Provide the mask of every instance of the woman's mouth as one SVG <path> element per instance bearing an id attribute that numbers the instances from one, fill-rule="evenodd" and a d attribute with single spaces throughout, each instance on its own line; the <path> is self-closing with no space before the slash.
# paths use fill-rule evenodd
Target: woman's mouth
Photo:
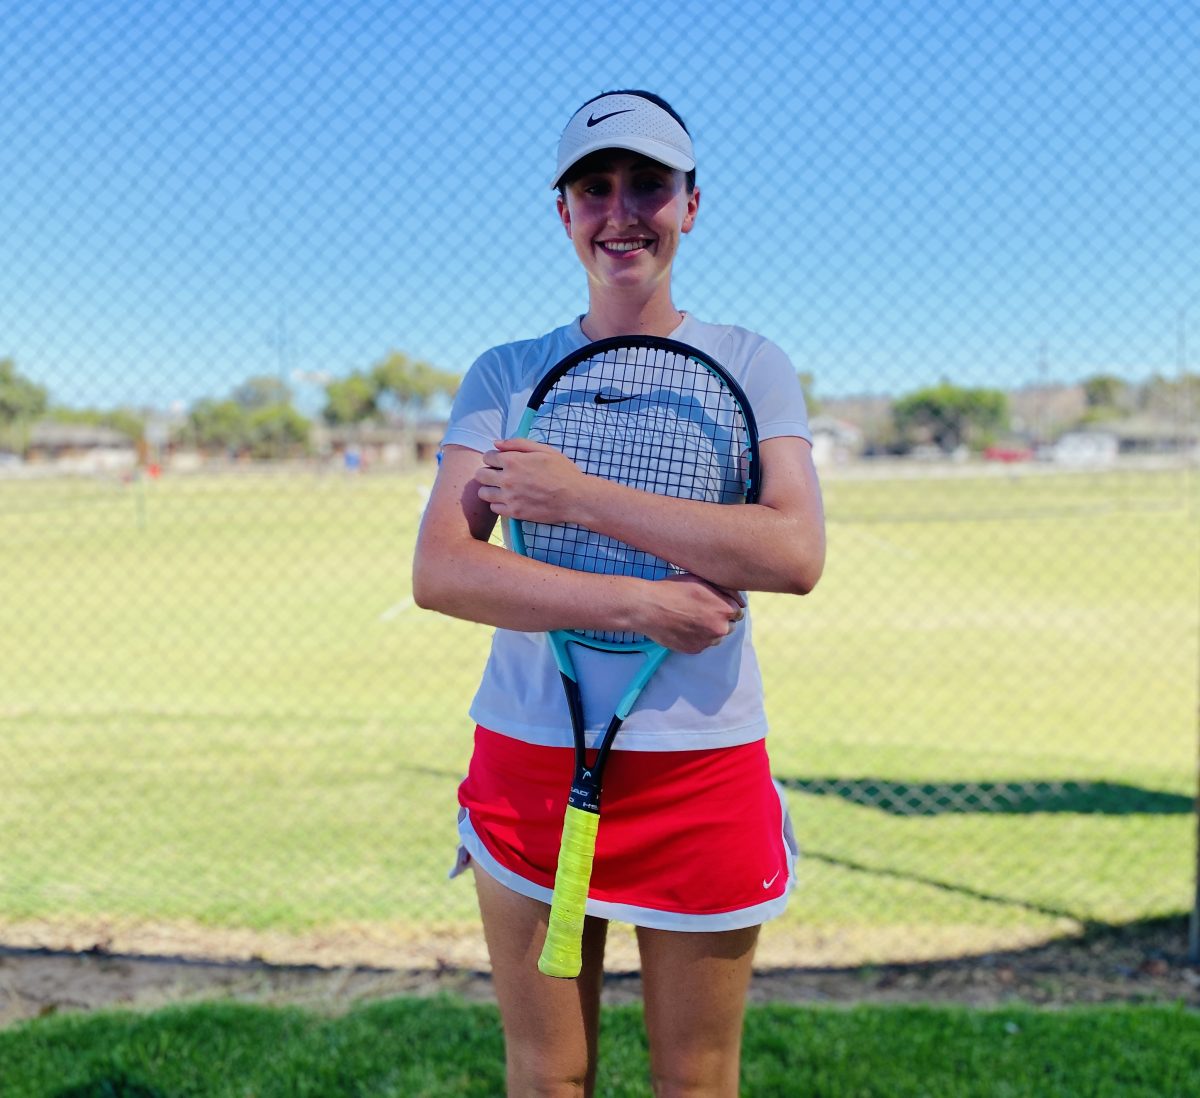
<path id="1" fill-rule="evenodd" d="M 610 240 L 597 241 L 599 247 L 608 254 L 616 256 L 622 256 L 648 249 L 652 243 L 651 239 L 641 238 L 634 239 Z"/>

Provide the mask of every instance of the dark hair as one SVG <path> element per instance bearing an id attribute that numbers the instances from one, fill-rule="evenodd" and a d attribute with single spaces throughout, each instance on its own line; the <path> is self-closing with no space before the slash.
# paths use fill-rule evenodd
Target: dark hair
<path id="1" fill-rule="evenodd" d="M 665 111 L 691 136 L 687 126 L 680 114 L 664 99 L 655 93 L 638 89 L 618 89 L 603 92 L 584 102 L 571 117 L 590 104 L 609 95 L 629 95 L 641 97 Z M 560 195 L 565 195 L 565 187 L 583 173 L 581 167 L 591 160 L 589 156 L 576 163 L 559 181 L 558 188 Z M 696 187 L 696 168 L 686 172 L 685 181 L 687 191 L 690 195 Z"/>

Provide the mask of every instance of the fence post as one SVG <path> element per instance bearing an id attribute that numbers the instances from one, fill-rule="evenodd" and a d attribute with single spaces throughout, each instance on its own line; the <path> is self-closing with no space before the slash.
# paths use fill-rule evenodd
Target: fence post
<path id="1" fill-rule="evenodd" d="M 1187 957 L 1191 963 L 1200 963 L 1200 653 L 1198 653 L 1197 668 L 1197 778 L 1196 797 L 1194 813 L 1196 822 L 1195 841 L 1196 866 L 1195 871 L 1195 891 L 1189 924 L 1188 952 Z"/>

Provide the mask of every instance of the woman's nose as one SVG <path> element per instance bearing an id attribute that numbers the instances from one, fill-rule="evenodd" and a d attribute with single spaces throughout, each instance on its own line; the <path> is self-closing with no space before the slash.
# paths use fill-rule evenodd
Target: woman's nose
<path id="1" fill-rule="evenodd" d="M 615 222 L 621 224 L 628 224 L 636 219 L 636 208 L 635 197 L 631 189 L 623 186 L 618 186 L 612 190 L 609 216 Z"/>

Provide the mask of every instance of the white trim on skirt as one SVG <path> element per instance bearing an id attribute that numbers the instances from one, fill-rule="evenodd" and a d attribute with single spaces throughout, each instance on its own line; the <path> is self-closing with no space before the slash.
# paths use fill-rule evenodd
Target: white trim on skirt
<path id="1" fill-rule="evenodd" d="M 588 915 L 653 929 L 698 932 L 733 930 L 757 925 L 781 915 L 796 884 L 796 867 L 800 853 L 782 787 L 773 782 L 782 810 L 782 837 L 785 849 L 787 878 L 784 890 L 780 895 L 760 904 L 724 912 L 708 914 L 689 914 L 589 899 L 585 910 Z M 516 893 L 549 904 L 552 898 L 552 890 L 528 880 L 499 863 L 486 848 L 472 826 L 467 809 L 460 807 L 458 821 L 460 843 L 455 864 L 449 874 L 450 879 L 460 875 L 473 861 L 490 876 Z"/>

